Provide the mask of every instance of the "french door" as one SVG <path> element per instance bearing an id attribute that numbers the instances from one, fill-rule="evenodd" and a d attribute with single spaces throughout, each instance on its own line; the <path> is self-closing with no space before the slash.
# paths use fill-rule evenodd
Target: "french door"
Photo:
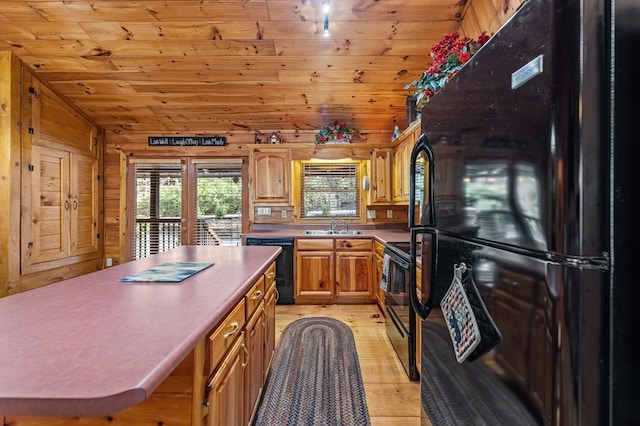
<path id="1" fill-rule="evenodd" d="M 129 173 L 129 214 L 127 238 L 129 250 L 128 259 L 137 259 L 172 249 L 181 245 L 240 245 L 240 238 L 247 215 L 242 214 L 248 204 L 245 186 L 247 171 L 247 161 L 240 158 L 183 158 L 130 158 Z"/>

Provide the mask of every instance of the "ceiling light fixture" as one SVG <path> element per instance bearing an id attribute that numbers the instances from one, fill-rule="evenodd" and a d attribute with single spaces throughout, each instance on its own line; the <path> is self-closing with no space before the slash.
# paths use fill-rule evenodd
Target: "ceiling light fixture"
<path id="1" fill-rule="evenodd" d="M 323 34 L 324 37 L 328 37 L 330 35 L 329 30 L 329 11 L 330 9 L 329 4 L 329 0 L 323 0 L 324 25 L 323 28 L 324 29 Z"/>

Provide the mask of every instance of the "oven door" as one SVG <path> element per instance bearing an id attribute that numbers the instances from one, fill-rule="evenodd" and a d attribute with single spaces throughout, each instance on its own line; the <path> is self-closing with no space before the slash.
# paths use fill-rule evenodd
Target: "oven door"
<path id="1" fill-rule="evenodd" d="M 406 259 L 398 257 L 396 253 L 388 253 L 390 257 L 387 288 L 385 292 L 385 299 L 386 317 L 385 322 L 387 334 L 408 375 L 411 380 L 418 380 L 415 358 L 415 316 L 412 309 L 408 292 L 410 275 Z"/>

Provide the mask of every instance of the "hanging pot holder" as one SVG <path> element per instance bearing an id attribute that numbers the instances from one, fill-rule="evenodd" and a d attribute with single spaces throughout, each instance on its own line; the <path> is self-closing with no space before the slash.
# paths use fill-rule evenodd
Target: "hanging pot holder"
<path id="1" fill-rule="evenodd" d="M 502 336 L 488 312 L 474 283 L 471 273 L 471 268 L 463 263 L 454 266 L 454 277 L 451 285 L 441 302 L 441 307 L 450 335 L 457 361 L 462 364 L 465 360 L 472 361 L 485 354 L 502 342 Z"/>
<path id="2" fill-rule="evenodd" d="M 471 306 L 463 288 L 461 280 L 462 269 L 464 264 L 454 266 L 454 276 L 451 285 L 441 301 L 441 309 L 447 325 L 452 342 L 456 358 L 459 363 L 463 362 L 480 343 L 481 338 L 478 326 Z"/>

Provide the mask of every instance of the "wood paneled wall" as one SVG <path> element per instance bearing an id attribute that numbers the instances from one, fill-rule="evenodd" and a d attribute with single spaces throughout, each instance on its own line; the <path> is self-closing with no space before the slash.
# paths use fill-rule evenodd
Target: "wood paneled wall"
<path id="1" fill-rule="evenodd" d="M 126 158 L 131 155 L 140 156 L 192 156 L 248 157 L 251 149 L 255 147 L 253 130 L 239 131 L 219 135 L 227 137 L 228 146 L 211 148 L 198 147 L 180 148 L 168 148 L 148 147 L 147 136 L 170 135 L 161 131 L 153 134 L 118 131 L 110 131 L 106 133 L 104 186 L 105 208 L 105 257 L 113 258 L 114 264 L 119 262 L 124 249 L 124 219 L 126 218 L 124 169 L 126 165 Z M 361 139 L 356 138 L 352 144 L 344 147 L 320 147 L 313 144 L 315 132 L 310 130 L 280 131 L 286 144 L 292 147 L 292 161 L 313 158 L 340 158 L 369 159 L 371 149 L 378 147 L 388 147 L 393 128 L 387 132 L 382 131 L 362 135 Z M 463 35 L 475 38 L 484 31 L 492 35 L 507 21 L 525 0 L 470 0 L 465 7 L 458 31 Z M 197 131 L 207 130 L 202 123 L 198 123 Z M 190 135 L 198 134 L 195 130 Z M 266 135 L 261 136 L 266 140 Z"/>

